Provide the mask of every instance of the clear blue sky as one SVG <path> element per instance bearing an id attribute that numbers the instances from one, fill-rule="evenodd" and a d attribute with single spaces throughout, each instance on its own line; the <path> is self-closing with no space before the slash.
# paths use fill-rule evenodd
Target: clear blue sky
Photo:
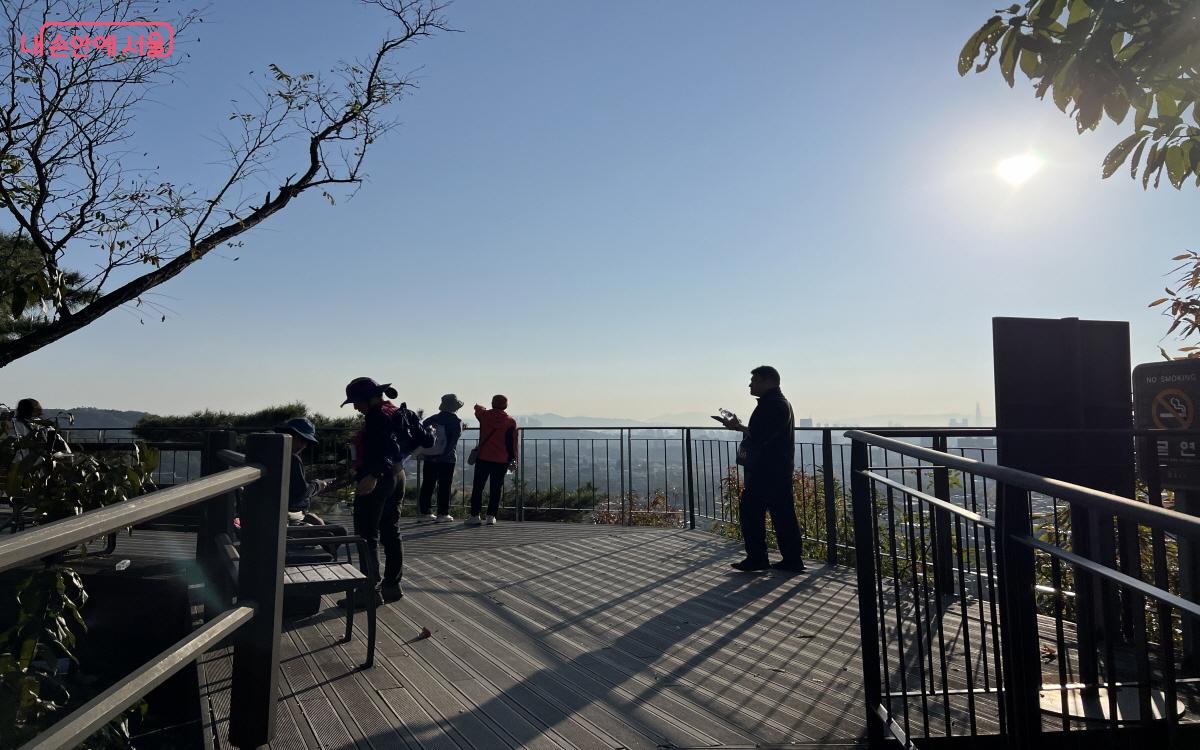
<path id="1" fill-rule="evenodd" d="M 1099 161 L 1125 130 L 1113 127 L 1080 137 L 1050 102 L 1035 101 L 1025 82 L 1010 91 L 996 73 L 959 79 L 954 66 L 963 41 L 993 11 L 994 0 L 940 0 L 913 5 L 890 2 L 503 2 L 457 0 L 447 14 L 461 33 L 440 35 L 405 53 L 422 87 L 395 110 L 403 124 L 375 147 L 362 191 L 334 207 L 311 195 L 246 236 L 237 261 L 211 256 L 159 290 L 172 313 L 165 323 L 120 312 L 1 371 L 3 401 L 34 394 L 45 403 L 179 412 L 200 408 L 247 409 L 299 398 L 324 413 L 336 412 L 344 382 L 361 373 L 395 382 L 409 402 L 432 407 L 442 392 L 455 391 L 468 402 L 507 392 L 514 412 L 647 418 L 662 414 L 748 408 L 747 370 L 763 362 L 777 365 L 798 413 L 822 420 L 879 414 L 973 412 L 977 400 L 991 414 L 991 316 L 1004 315 L 1130 320 L 1134 362 L 1155 360 L 1166 320 L 1145 306 L 1164 286 L 1171 256 L 1193 246 L 1195 192 L 1147 191 L 1124 176 L 1101 182 Z M 377 11 L 349 2 L 221 2 L 207 14 L 179 83 L 159 92 L 140 120 L 134 151 L 148 151 L 165 180 L 210 185 L 219 151 L 212 139 L 257 72 L 273 61 L 288 71 L 316 70 L 338 57 L 366 54 L 379 36 Z M 1017 190 L 994 177 L 996 161 L 1031 149 L 1046 159 L 1045 169 Z M 281 174 L 297 171 L 281 156 Z"/>

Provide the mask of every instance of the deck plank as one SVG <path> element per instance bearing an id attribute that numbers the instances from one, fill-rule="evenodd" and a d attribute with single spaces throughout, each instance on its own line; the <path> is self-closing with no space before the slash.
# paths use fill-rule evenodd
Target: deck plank
<path id="1" fill-rule="evenodd" d="M 357 670 L 365 655 L 366 613 L 357 613 L 353 641 L 340 643 L 344 620 L 327 595 L 317 616 L 288 623 L 281 648 L 281 700 L 276 750 L 316 749 L 457 750 L 513 748 L 601 750 L 611 748 L 790 746 L 832 740 L 855 742 L 864 735 L 857 618 L 852 570 L 819 566 L 802 576 L 745 576 L 727 572 L 741 545 L 701 532 L 545 523 L 510 523 L 480 528 L 406 523 L 404 599 L 380 608 L 375 669 Z M 205 672 L 219 739 L 228 719 L 228 676 L 214 663 Z M 157 547 L 191 551 L 185 539 L 173 538 Z M 434 637 L 418 639 L 422 627 L 429 627 Z"/>

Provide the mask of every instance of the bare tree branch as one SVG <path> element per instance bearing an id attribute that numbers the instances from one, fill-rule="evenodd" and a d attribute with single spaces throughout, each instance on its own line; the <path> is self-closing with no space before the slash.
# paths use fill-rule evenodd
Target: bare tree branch
<path id="1" fill-rule="evenodd" d="M 44 268 L 40 278 L 0 278 L 0 296 L 17 289 L 16 298 L 42 304 L 47 311 L 41 325 L 21 335 L 0 340 L 0 368 L 73 332 L 143 295 L 285 208 L 299 195 L 317 188 L 332 202 L 327 185 L 359 186 L 368 148 L 395 124 L 385 116 L 391 106 L 416 85 L 411 75 L 398 73 L 394 62 L 400 50 L 436 32 L 449 30 L 440 0 L 364 0 L 401 28 L 380 41 L 372 55 L 360 62 L 342 62 L 336 76 L 287 72 L 271 64 L 255 112 L 235 111 L 228 119 L 241 130 L 238 139 L 226 138 L 227 174 L 212 191 L 153 182 L 121 164 L 121 146 L 133 137 L 134 112 L 151 90 L 167 81 L 183 59 L 99 54 L 68 58 L 19 55 L 18 28 L 37 28 L 47 20 L 94 19 L 117 21 L 146 17 L 144 0 L 12 0 L 2 12 L 10 23 L 10 43 L 0 56 L 0 208 L 43 254 Z M 86 257 L 99 250 L 95 272 L 86 278 L 89 303 L 75 309 L 65 302 L 62 263 Z M 275 171 L 291 175 L 271 184 L 260 201 L 248 198 L 248 190 Z M 175 15 L 176 43 L 201 16 L 192 9 Z M 148 264 L 154 268 L 129 280 L 122 269 Z M 278 154 L 299 140 L 292 166 Z"/>

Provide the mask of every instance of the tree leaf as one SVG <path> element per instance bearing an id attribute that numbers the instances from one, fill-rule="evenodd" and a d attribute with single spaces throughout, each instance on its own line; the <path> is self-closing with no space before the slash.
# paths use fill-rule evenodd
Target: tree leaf
<path id="1" fill-rule="evenodd" d="M 1137 132 L 1125 138 L 1105 156 L 1103 163 L 1102 177 L 1106 179 L 1112 175 L 1124 163 L 1130 152 L 1137 144 L 1143 141 L 1150 134 L 1142 132 Z"/>
<path id="2" fill-rule="evenodd" d="M 1084 0 L 1072 0 L 1070 8 L 1070 12 L 1067 23 L 1068 28 L 1091 17 L 1093 13 L 1092 7 L 1091 9 Z"/>
<path id="3" fill-rule="evenodd" d="M 1021 49 L 1019 56 L 1019 65 L 1022 72 L 1031 80 L 1037 76 L 1040 65 L 1038 55 L 1029 49 Z"/>
<path id="4" fill-rule="evenodd" d="M 1119 91 L 1115 91 L 1106 96 L 1104 102 L 1104 109 L 1109 118 L 1119 124 L 1125 119 L 1131 106 L 1130 100 Z"/>
<path id="5" fill-rule="evenodd" d="M 1061 14 L 1066 5 L 1067 0 L 1041 0 L 1031 11 L 1028 17 L 1031 23 L 1037 27 L 1044 27 L 1057 20 Z"/>
<path id="6" fill-rule="evenodd" d="M 1014 74 L 1017 61 L 1017 54 L 1020 50 L 1019 43 L 1020 35 L 1017 27 L 1011 27 L 1004 33 L 1000 54 L 1000 71 L 1002 76 L 1011 88 L 1015 85 L 1015 78 Z"/>
<path id="7" fill-rule="evenodd" d="M 1183 181 L 1188 173 L 1190 166 L 1187 155 L 1182 147 L 1178 146 L 1169 146 L 1166 150 L 1166 166 L 1169 179 L 1172 186 L 1177 189 L 1181 188 Z"/>
<path id="8" fill-rule="evenodd" d="M 1067 113 L 1067 106 L 1071 100 L 1073 84 L 1071 73 L 1076 59 L 1072 57 L 1060 68 L 1053 81 L 1052 88 L 1052 96 L 1055 104 L 1062 112 Z"/>
<path id="9" fill-rule="evenodd" d="M 1136 177 L 1138 166 L 1140 162 L 1142 153 L 1147 142 L 1147 140 L 1142 140 L 1135 149 L 1130 160 L 1130 173 L 1131 179 Z"/>
<path id="10" fill-rule="evenodd" d="M 1004 24 L 1002 16 L 996 15 L 987 20 L 968 40 L 960 53 L 958 61 L 958 71 L 961 77 L 969 72 L 979 54 L 979 49 L 989 35 L 1002 28 Z"/>
<path id="11" fill-rule="evenodd" d="M 1155 97 L 1156 109 L 1159 117 L 1177 117 L 1180 111 L 1179 104 L 1176 98 L 1170 94 L 1164 91 L 1159 93 Z"/>

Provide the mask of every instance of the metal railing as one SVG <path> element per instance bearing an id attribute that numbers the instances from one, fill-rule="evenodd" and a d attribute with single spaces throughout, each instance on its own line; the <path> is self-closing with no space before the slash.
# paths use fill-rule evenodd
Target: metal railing
<path id="1" fill-rule="evenodd" d="M 1200 707 L 1196 670 L 1183 659 L 1180 625 L 1200 618 L 1200 602 L 1183 595 L 1167 564 L 1173 542 L 1200 543 L 1200 519 L 1162 506 L 1162 493 L 1152 479 L 1145 503 L 861 431 L 851 430 L 851 475 L 862 650 L 869 742 L 879 748 L 889 738 L 911 747 L 963 738 L 964 746 L 988 738 L 1012 748 L 1045 747 L 1075 738 L 1102 746 L 1141 741 L 1148 747 L 1195 748 L 1200 725 L 1183 721 L 1181 707 L 1193 715 Z M 1089 555 L 1075 545 L 1069 524 L 1072 516 L 1090 515 L 1090 523 L 1121 537 L 1114 549 Z M 1104 614 L 1096 632 L 1080 632 L 1073 610 L 1087 605 Z M 958 492 L 950 492 L 953 475 L 959 479 Z M 1081 600 L 1067 583 L 1089 595 Z"/>
<path id="2" fill-rule="evenodd" d="M 238 747 L 257 747 L 267 743 L 274 735 L 281 610 L 287 478 L 289 474 L 290 437 L 276 434 L 248 435 L 243 466 L 220 470 L 210 463 L 208 476 L 76 516 L 28 529 L 0 539 L 0 571 L 43 561 L 90 540 L 190 507 L 204 505 L 206 525 L 198 536 L 198 557 L 211 569 L 219 556 L 212 544 L 217 529 L 226 528 L 232 517 L 232 492 L 246 488 L 240 511 L 243 569 L 224 609 L 212 612 L 207 623 L 31 740 L 21 750 L 56 750 L 74 747 L 165 681 L 227 638 L 234 638 L 232 701 L 229 731 L 231 742 Z M 227 446 L 214 443 L 213 452 Z"/>
<path id="3" fill-rule="evenodd" d="M 520 428 L 520 459 L 515 472 L 507 477 L 501 508 L 501 518 L 687 527 L 737 534 L 737 505 L 744 476 L 735 460 L 738 443 L 734 433 L 715 427 L 535 427 Z M 833 563 L 851 564 L 854 556 L 852 517 L 849 502 L 850 443 L 842 437 L 845 427 L 802 427 L 795 430 L 796 500 L 806 554 Z M 870 432 L 939 445 L 952 454 L 994 463 L 995 447 L 956 447 L 950 443 L 958 438 L 987 443 L 995 433 L 991 428 L 861 428 Z M 154 428 L 155 436 L 186 438 L 150 441 L 149 446 L 160 450 L 160 476 L 172 472 L 187 480 L 198 475 L 201 457 L 195 438 L 205 431 L 199 427 Z M 319 446 L 304 455 L 310 476 L 334 476 L 341 487 L 350 484 L 349 430 L 321 430 Z M 478 428 L 467 428 L 458 443 L 451 511 L 456 517 L 467 514 L 475 470 L 466 464 L 466 457 L 478 441 Z M 423 462 L 409 460 L 402 512 L 414 515 L 424 471 Z M 128 433 L 128 428 L 70 428 L 72 438 L 103 440 Z M 987 488 L 979 488 L 982 503 L 991 503 Z M 259 427 L 233 431 L 243 434 Z"/>

